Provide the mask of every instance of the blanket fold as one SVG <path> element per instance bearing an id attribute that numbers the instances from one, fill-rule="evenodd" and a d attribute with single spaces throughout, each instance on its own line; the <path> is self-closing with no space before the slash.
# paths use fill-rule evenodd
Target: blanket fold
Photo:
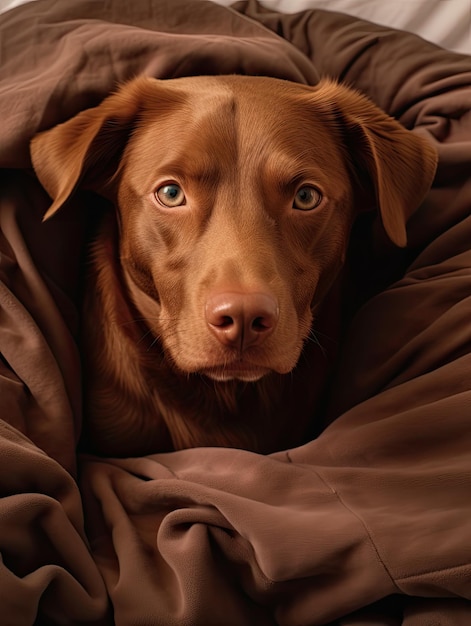
<path id="1" fill-rule="evenodd" d="M 82 482 L 84 497 L 115 504 L 98 513 L 95 504 L 90 538 L 98 563 L 105 562 L 108 554 L 114 552 L 122 557 L 119 577 L 103 568 L 110 577 L 108 586 L 113 597 L 119 585 L 135 596 L 132 579 L 147 568 L 145 562 L 135 563 L 136 554 L 125 548 L 138 539 L 146 544 L 146 561 L 152 555 L 152 575 L 167 582 L 162 590 L 164 597 L 157 595 L 154 586 L 140 587 L 141 601 L 133 605 L 128 620 L 123 613 L 123 625 L 140 613 L 142 619 L 148 610 L 160 615 L 164 602 L 168 607 L 162 624 L 196 623 L 209 624 L 309 623 L 314 613 L 321 624 L 342 606 L 341 614 L 393 593 L 396 589 L 361 521 L 339 501 L 336 493 L 317 475 L 313 467 L 296 465 L 238 450 L 198 450 L 140 459 L 87 462 Z M 241 596 L 251 601 L 244 603 L 245 615 L 238 611 L 224 617 L 227 606 L 214 603 L 215 597 Z M 173 577 L 188 603 L 174 605 L 176 592 L 168 593 Z M 272 608 L 277 622 L 260 616 L 260 605 Z M 124 527 L 115 507 L 126 507 L 128 522 Z M 235 483 L 232 471 L 243 467 L 244 472 Z M 94 537 L 93 528 L 100 528 L 101 533 Z M 109 546 L 110 527 L 114 547 Z"/>
<path id="2" fill-rule="evenodd" d="M 471 58 L 441 50 L 415 36 L 319 9 L 291 15 L 273 12 L 250 0 L 226 8 L 200 0 L 37 1 L 0 15 L 0 328 L 0 599 L 3 624 L 18 626 L 67 624 L 265 626 L 374 626 L 463 626 L 471 620 L 470 416 L 471 412 Z M 29 142 L 34 134 L 100 102 L 118 83 L 141 73 L 162 78 L 189 75 L 235 73 L 268 75 L 311 84 L 327 74 L 361 90 L 413 131 L 427 136 L 439 151 L 439 166 L 433 190 L 408 225 L 409 246 L 404 251 L 392 248 L 374 230 L 372 252 L 363 259 L 358 288 L 368 295 L 344 337 L 325 415 L 313 416 L 323 427 L 319 437 L 296 449 L 263 456 L 240 450 L 210 448 L 126 459 L 75 458 L 81 419 L 80 357 L 76 343 L 79 326 L 79 274 L 94 198 L 79 193 L 60 214 L 42 224 L 49 200 L 30 171 Z"/>

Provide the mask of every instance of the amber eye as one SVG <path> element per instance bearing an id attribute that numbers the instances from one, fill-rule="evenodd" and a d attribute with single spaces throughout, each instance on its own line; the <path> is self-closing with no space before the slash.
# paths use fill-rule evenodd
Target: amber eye
<path id="1" fill-rule="evenodd" d="M 175 183 L 169 183 L 162 186 L 156 191 L 155 195 L 160 204 L 166 207 L 170 208 L 184 205 L 186 201 L 185 195 L 183 191 L 179 185 Z"/>
<path id="2" fill-rule="evenodd" d="M 322 196 L 320 192 L 314 187 L 310 186 L 304 186 L 299 188 L 295 196 L 293 203 L 293 208 L 299 210 L 305 211 L 309 211 L 315 208 L 319 205 L 322 200 Z"/>

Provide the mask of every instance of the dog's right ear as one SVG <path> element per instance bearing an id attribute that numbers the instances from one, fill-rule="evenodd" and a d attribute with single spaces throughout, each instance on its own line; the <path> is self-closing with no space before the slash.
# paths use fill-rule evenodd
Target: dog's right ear
<path id="1" fill-rule="evenodd" d="M 97 107 L 85 110 L 63 123 L 34 137 L 30 147 L 33 166 L 38 179 L 54 201 L 43 218 L 48 219 L 61 207 L 79 186 L 85 189 L 105 191 L 112 180 L 129 137 L 139 120 L 141 111 L 148 106 L 165 109 L 170 103 L 170 91 L 161 85 L 161 81 L 145 77 L 139 77 L 125 84 L 115 93 L 109 96 Z"/>

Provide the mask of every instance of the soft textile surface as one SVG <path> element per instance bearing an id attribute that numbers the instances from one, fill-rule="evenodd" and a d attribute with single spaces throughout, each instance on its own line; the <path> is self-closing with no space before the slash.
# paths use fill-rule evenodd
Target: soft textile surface
<path id="1" fill-rule="evenodd" d="M 262 9 L 253 1 L 239 3 L 234 11 L 209 3 L 184 0 L 73 0 L 37 0 L 0 17 L 0 117 L 2 121 L 0 209 L 0 490 L 0 621 L 4 625 L 57 624 L 297 626 L 327 624 L 385 626 L 468 626 L 471 622 L 471 517 L 470 513 L 471 439 L 471 248 L 471 59 L 441 50 L 415 37 L 337 14 L 319 11 L 285 16 Z M 74 450 L 80 426 L 80 364 L 76 344 L 78 271 L 89 211 L 93 210 L 93 198 L 82 195 L 46 224 L 40 223 L 49 201 L 31 173 L 28 146 L 31 135 L 99 102 L 118 82 L 140 73 L 160 77 L 229 72 L 265 74 L 314 84 L 320 75 L 331 75 L 359 88 L 408 127 L 428 136 L 439 149 L 440 163 L 434 190 L 409 224 L 410 248 L 402 253 L 380 242 L 360 254 L 359 289 L 370 297 L 356 315 L 344 343 L 328 410 L 314 419 L 328 424 L 317 439 L 298 449 L 263 456 L 231 449 L 196 449 L 138 459 L 76 458 Z"/>
<path id="2" fill-rule="evenodd" d="M 413 32 L 430 41 L 453 51 L 471 54 L 471 0 L 262 0 L 261 4 L 273 10 L 288 13 L 293 13 L 310 9 L 322 9 L 344 13 L 380 24 Z M 218 3 L 228 6 L 232 4 L 232 0 L 217 0 Z"/>
<path id="3" fill-rule="evenodd" d="M 326 9 L 345 13 L 381 24 L 413 32 L 430 41 L 453 51 L 471 54 L 471 0 L 284 0 L 262 0 L 261 4 L 273 10 L 288 13 L 294 13 L 311 9 Z M 7 10 L 33 0 L 0 0 L 0 13 Z M 234 0 L 215 0 L 219 5 L 230 6 Z M 201 0 L 192 0 L 196 2 Z"/>

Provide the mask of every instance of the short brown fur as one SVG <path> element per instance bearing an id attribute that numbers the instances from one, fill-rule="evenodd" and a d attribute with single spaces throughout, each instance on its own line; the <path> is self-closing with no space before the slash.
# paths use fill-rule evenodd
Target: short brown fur
<path id="1" fill-rule="evenodd" d="M 86 399 L 84 441 L 89 449 L 106 455 L 133 455 L 196 446 L 237 446 L 265 452 L 297 445 L 310 436 L 316 405 L 328 374 L 329 359 L 315 342 L 321 310 L 344 263 L 351 227 L 359 212 L 377 207 L 387 235 L 398 246 L 406 245 L 406 221 L 426 195 L 434 176 L 436 157 L 433 147 L 379 110 L 362 95 L 327 80 L 311 87 L 268 78 L 228 76 L 187 78 L 164 81 L 138 77 L 95 107 L 33 139 L 32 156 L 36 174 L 54 201 L 46 217 L 57 211 L 77 188 L 91 189 L 112 200 L 117 210 L 106 216 L 93 246 L 83 313 L 83 340 Z M 176 182 L 185 193 L 185 204 L 172 208 L 161 205 L 154 195 L 157 187 Z M 318 207 L 305 211 L 292 207 L 297 191 L 307 184 L 323 194 Z M 329 309 L 330 333 L 336 324 Z"/>

